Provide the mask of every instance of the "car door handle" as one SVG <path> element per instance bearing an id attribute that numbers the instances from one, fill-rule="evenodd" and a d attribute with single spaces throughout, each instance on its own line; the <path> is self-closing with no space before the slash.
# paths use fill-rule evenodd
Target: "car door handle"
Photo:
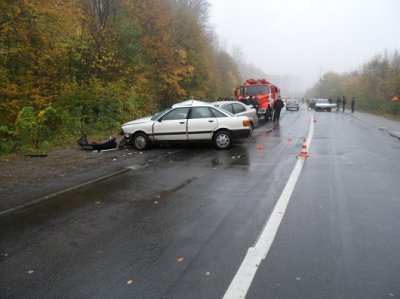
<path id="1" fill-rule="evenodd" d="M 209 120 L 208 122 L 215 122 L 213 120 Z"/>
<path id="2" fill-rule="evenodd" d="M 178 122 L 181 124 L 185 124 L 184 120 L 183 122 Z"/>

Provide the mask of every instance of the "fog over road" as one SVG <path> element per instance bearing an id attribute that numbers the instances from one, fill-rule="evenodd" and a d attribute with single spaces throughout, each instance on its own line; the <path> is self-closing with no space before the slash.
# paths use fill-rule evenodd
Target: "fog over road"
<path id="1" fill-rule="evenodd" d="M 262 122 L 250 138 L 236 143 L 227 151 L 218 151 L 207 145 L 177 146 L 153 149 L 126 160 L 126 171 L 106 179 L 60 194 L 33 206 L 19 209 L 0 216 L 0 298 L 222 298 L 230 285 L 250 247 L 256 243 L 297 162 L 297 155 L 315 117 L 314 132 L 308 151 L 311 156 L 305 162 L 274 240 L 266 258 L 262 260 L 247 293 L 247 298 L 383 298 L 400 297 L 400 195 L 400 123 L 361 113 L 315 112 L 303 108 L 298 112 L 284 111 L 279 124 Z M 143 161 L 160 151 L 160 158 Z"/>

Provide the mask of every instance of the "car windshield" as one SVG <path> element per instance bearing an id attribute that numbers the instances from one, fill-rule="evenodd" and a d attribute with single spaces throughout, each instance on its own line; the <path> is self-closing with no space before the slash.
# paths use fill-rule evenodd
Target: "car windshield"
<path id="1" fill-rule="evenodd" d="M 328 99 L 319 99 L 318 98 L 317 103 L 329 103 Z"/>
<path id="2" fill-rule="evenodd" d="M 298 100 L 296 99 L 288 99 L 287 102 L 289 104 L 294 104 L 298 103 Z"/>
<path id="3" fill-rule="evenodd" d="M 170 108 L 166 109 L 153 115 L 151 118 L 152 121 L 153 119 L 153 121 L 158 119 L 161 115 L 163 115 L 172 109 L 173 108 Z"/>
<path id="4" fill-rule="evenodd" d="M 269 94 L 271 93 L 270 88 L 269 86 L 265 86 L 259 85 L 261 86 L 246 86 L 242 88 L 241 89 L 241 95 L 254 95 L 265 94 Z"/>

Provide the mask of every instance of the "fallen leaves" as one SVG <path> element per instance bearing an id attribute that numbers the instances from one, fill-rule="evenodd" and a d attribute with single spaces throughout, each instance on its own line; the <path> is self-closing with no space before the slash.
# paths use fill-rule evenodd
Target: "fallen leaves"
<path id="1" fill-rule="evenodd" d="M 184 257 L 179 257 L 177 260 L 178 263 L 181 263 L 185 260 Z"/>

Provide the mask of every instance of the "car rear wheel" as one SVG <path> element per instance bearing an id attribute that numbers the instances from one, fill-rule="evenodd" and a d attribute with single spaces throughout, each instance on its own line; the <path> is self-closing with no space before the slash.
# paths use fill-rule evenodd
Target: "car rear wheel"
<path id="1" fill-rule="evenodd" d="M 150 144 L 150 141 L 146 134 L 142 133 L 138 133 L 134 135 L 133 139 L 133 143 L 134 147 L 138 150 L 144 150 L 148 148 Z"/>
<path id="2" fill-rule="evenodd" d="M 226 149 L 230 146 L 231 142 L 231 137 L 229 132 L 224 130 L 223 130 L 216 132 L 213 138 L 213 140 L 214 146 L 218 149 Z"/>

